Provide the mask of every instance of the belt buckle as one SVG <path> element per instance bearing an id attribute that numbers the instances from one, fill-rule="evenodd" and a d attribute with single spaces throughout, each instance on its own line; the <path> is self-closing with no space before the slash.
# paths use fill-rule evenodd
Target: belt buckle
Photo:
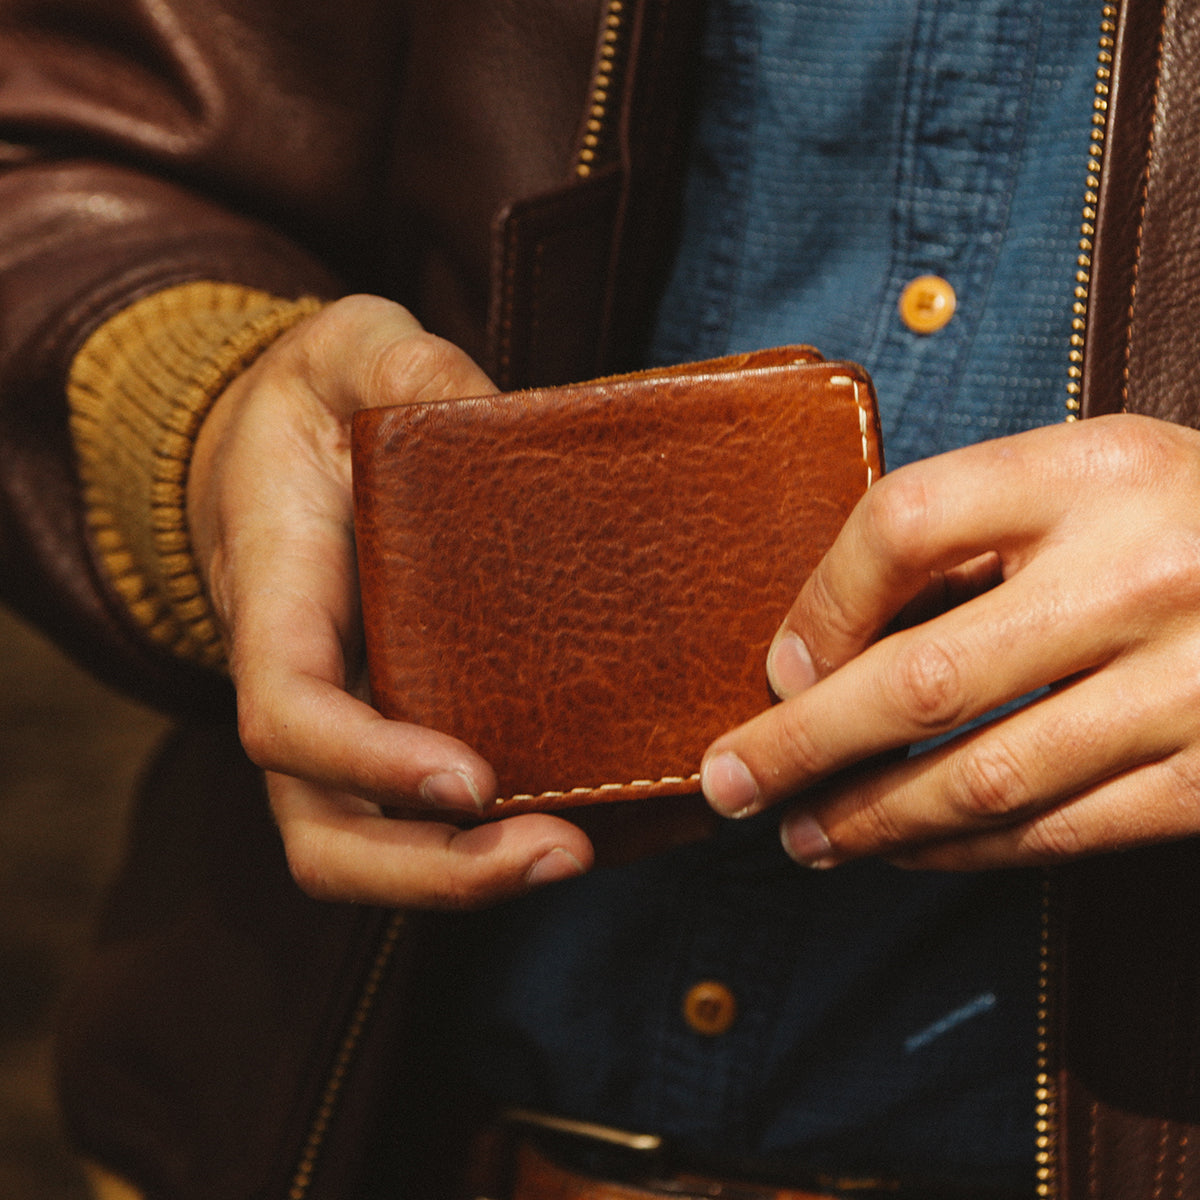
<path id="1" fill-rule="evenodd" d="M 616 1196 L 594 1190 L 618 1186 L 624 1200 L 654 1200 L 648 1193 L 662 1191 L 654 1186 L 664 1175 L 664 1138 L 656 1134 L 635 1132 L 595 1122 L 522 1108 L 507 1108 L 498 1113 L 500 1128 L 506 1132 L 503 1141 L 509 1148 L 511 1168 L 506 1195 L 511 1200 L 545 1200 L 538 1190 L 546 1191 L 547 1172 L 556 1177 L 548 1192 L 558 1200 L 564 1200 L 563 1178 L 573 1183 L 588 1180 L 587 1196 L 570 1194 L 569 1200 L 617 1200 Z M 636 1193 L 618 1185 L 618 1181 L 635 1182 Z"/>
<path id="2" fill-rule="evenodd" d="M 532 1110 L 515 1108 L 502 1111 L 501 1121 L 534 1144 L 549 1143 L 541 1149 L 549 1153 L 552 1143 L 562 1152 L 569 1147 L 588 1158 L 599 1155 L 605 1164 L 601 1167 L 593 1160 L 590 1167 L 579 1163 L 572 1167 L 558 1164 L 577 1178 L 589 1178 L 599 1189 L 610 1187 L 611 1191 L 594 1190 L 587 1193 L 592 1200 L 653 1200 L 672 1200 L 775 1200 L 776 1191 L 692 1174 L 679 1174 L 673 1169 L 666 1141 L 661 1135 L 631 1131 L 594 1122 L 579 1120 Z"/>
<path id="3" fill-rule="evenodd" d="M 657 1157 L 663 1150 L 664 1140 L 660 1135 L 633 1132 L 589 1121 L 578 1120 L 521 1108 L 507 1108 L 501 1114 L 502 1121 L 506 1124 L 533 1132 L 541 1132 L 598 1144 L 651 1157 Z"/>

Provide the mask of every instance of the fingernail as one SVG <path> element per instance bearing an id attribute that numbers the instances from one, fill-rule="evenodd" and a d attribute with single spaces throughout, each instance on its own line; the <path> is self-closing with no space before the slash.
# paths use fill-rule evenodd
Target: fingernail
<path id="1" fill-rule="evenodd" d="M 709 803 L 722 815 L 737 818 L 750 815 L 759 797 L 758 786 L 753 776 L 741 759 L 730 751 L 716 755 L 703 764 L 701 771 L 701 787 Z"/>
<path id="2" fill-rule="evenodd" d="M 457 771 L 444 771 L 432 774 L 422 781 L 418 790 L 422 799 L 432 806 L 453 809 L 482 811 L 483 801 L 472 780 L 464 773 Z"/>
<path id="3" fill-rule="evenodd" d="M 831 854 L 832 846 L 818 822 L 810 814 L 801 812 L 789 815 L 781 822 L 780 831 L 782 844 L 789 856 L 799 864 L 816 869 L 826 869 L 835 865 L 837 860 Z"/>
<path id="4" fill-rule="evenodd" d="M 538 887 L 582 875 L 585 870 L 584 865 L 573 855 L 561 847 L 556 847 L 540 858 L 529 868 L 525 878 L 529 888 Z"/>
<path id="5" fill-rule="evenodd" d="M 817 675 L 811 655 L 804 641 L 793 632 L 789 631 L 776 638 L 768 653 L 767 666 L 768 679 L 775 694 L 784 699 L 803 691 L 817 682 Z"/>

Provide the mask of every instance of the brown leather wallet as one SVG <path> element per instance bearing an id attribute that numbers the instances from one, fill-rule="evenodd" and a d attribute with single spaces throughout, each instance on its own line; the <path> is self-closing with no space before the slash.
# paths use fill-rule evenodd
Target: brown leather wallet
<path id="1" fill-rule="evenodd" d="M 353 453 L 357 542 L 372 702 L 385 715 L 458 736 L 492 762 L 501 795 L 487 816 L 698 792 L 699 758 L 713 738 L 771 704 L 764 666 L 771 638 L 802 584 L 882 466 L 874 391 L 865 371 L 851 363 L 823 361 L 810 347 L 788 347 L 577 385 L 363 411 L 354 420 Z"/>

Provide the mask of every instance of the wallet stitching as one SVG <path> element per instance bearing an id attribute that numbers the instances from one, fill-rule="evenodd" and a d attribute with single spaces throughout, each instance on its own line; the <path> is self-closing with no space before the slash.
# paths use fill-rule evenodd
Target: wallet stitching
<path id="1" fill-rule="evenodd" d="M 551 790 L 538 793 L 521 793 L 495 801 L 496 808 L 511 802 L 536 802 L 555 799 L 633 790 L 647 790 L 666 785 L 699 784 L 701 774 L 697 772 L 687 776 L 665 776 L 657 780 L 640 779 L 624 783 L 608 783 L 591 786 L 582 786 L 561 790 Z M 872 414 L 863 400 L 858 379 L 851 375 L 836 375 L 829 378 L 830 385 L 850 385 L 853 389 L 854 399 L 858 412 L 862 457 L 866 472 L 866 487 L 870 487 L 874 481 L 874 474 L 870 456 L 870 435 Z"/>
<path id="2" fill-rule="evenodd" d="M 852 376 L 846 375 L 839 375 L 830 377 L 829 384 L 850 384 L 853 389 L 855 402 L 858 409 L 863 462 L 866 468 L 866 485 L 868 489 L 874 482 L 873 470 L 870 459 L 869 438 L 871 414 L 862 399 L 858 380 Z"/>
<path id="3" fill-rule="evenodd" d="M 657 780 L 641 779 L 623 783 L 609 783 L 592 786 L 583 786 L 562 790 L 551 790 L 536 794 L 515 794 L 505 799 L 500 799 L 495 802 L 496 807 L 514 801 L 525 802 L 637 789 L 644 790 L 666 785 L 699 783 L 700 776 L 698 772 L 688 776 L 665 776 Z"/>

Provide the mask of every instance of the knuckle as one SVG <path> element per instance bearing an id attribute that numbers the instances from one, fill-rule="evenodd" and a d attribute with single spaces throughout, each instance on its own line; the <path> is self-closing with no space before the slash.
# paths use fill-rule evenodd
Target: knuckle
<path id="1" fill-rule="evenodd" d="M 954 801 L 965 815 L 973 821 L 995 822 L 1010 819 L 1027 805 L 1029 798 L 1027 779 L 1021 763 L 1003 743 L 994 742 L 978 744 L 956 760 L 956 779 L 953 794 Z"/>
<path id="2" fill-rule="evenodd" d="M 825 774 L 830 766 L 827 755 L 822 754 L 817 744 L 813 739 L 808 723 L 803 720 L 799 714 L 788 714 L 779 724 L 777 732 L 777 754 L 775 761 L 786 763 L 790 775 L 811 779 Z"/>
<path id="3" fill-rule="evenodd" d="M 365 295 L 352 295 L 338 300 L 320 309 L 301 326 L 302 336 L 289 338 L 286 343 L 294 351 L 302 374 L 326 375 L 340 354 L 344 354 L 346 346 L 356 338 L 358 330 L 380 316 L 390 303 L 379 298 Z"/>
<path id="4" fill-rule="evenodd" d="M 431 906 L 439 910 L 469 912 L 482 908 L 488 901 L 488 896 L 469 872 L 451 860 L 434 885 L 430 901 Z"/>
<path id="5" fill-rule="evenodd" d="M 1165 422 L 1133 414 L 1118 414 L 1091 426 L 1081 423 L 1079 444 L 1083 455 L 1083 470 L 1089 473 L 1095 468 L 1140 487 L 1144 485 L 1159 486 L 1164 479 L 1182 471 L 1194 473 L 1194 452 L 1181 440 L 1177 431 Z"/>
<path id="6" fill-rule="evenodd" d="M 441 398 L 458 393 L 454 381 L 462 372 L 465 361 L 463 354 L 452 343 L 429 333 L 419 332 L 392 342 L 380 355 L 375 365 L 373 394 L 384 396 L 401 391 L 410 402 Z"/>
<path id="7" fill-rule="evenodd" d="M 951 728 L 961 720 L 966 706 L 965 690 L 959 663 L 960 657 L 953 648 L 922 635 L 905 645 L 894 658 L 889 675 L 892 694 L 901 711 L 929 732 L 937 732 Z"/>
<path id="8" fill-rule="evenodd" d="M 806 641 L 818 667 L 825 673 L 838 664 L 822 653 L 822 648 L 857 642 L 862 633 L 862 616 L 850 607 L 846 597 L 840 597 L 834 593 L 821 563 L 810 577 L 801 594 L 797 626 L 808 633 Z M 819 636 L 813 637 L 813 631 L 819 631 Z"/>
<path id="9" fill-rule="evenodd" d="M 1127 577 L 1135 582 L 1135 600 L 1154 599 L 1174 604 L 1200 601 L 1200 532 L 1185 529 L 1176 525 L 1162 531 L 1151 540 L 1143 543 L 1140 559 L 1135 568 Z"/>
<path id="10" fill-rule="evenodd" d="M 1173 754 L 1167 761 L 1166 765 L 1174 785 L 1171 790 L 1176 802 L 1190 815 L 1200 797 L 1200 764 L 1196 760 L 1196 753 Z"/>
<path id="11" fill-rule="evenodd" d="M 866 538 L 874 550 L 885 561 L 904 563 L 923 560 L 936 521 L 935 500 L 925 479 L 919 472 L 908 471 L 902 468 L 868 491 L 862 504 Z"/>
<path id="12" fill-rule="evenodd" d="M 392 319 L 396 313 L 403 311 L 397 304 L 382 297 L 368 294 L 353 294 L 341 298 L 319 310 L 311 319 L 310 332 L 314 349 L 336 353 L 339 346 L 344 350 L 346 339 L 354 335 L 354 331 L 374 322 Z"/>
<path id="13" fill-rule="evenodd" d="M 827 789 L 823 787 L 815 791 L 817 820 L 830 846 L 830 854 L 834 859 L 887 852 L 910 843 L 917 828 L 914 824 L 912 808 L 885 777 L 853 772 L 849 778 L 851 790 L 843 793 L 840 777 Z M 822 802 L 828 797 L 830 804 Z"/>
<path id="14" fill-rule="evenodd" d="M 905 844 L 909 838 L 909 833 L 901 824 L 900 816 L 893 803 L 888 803 L 885 796 L 865 798 L 856 814 L 856 823 L 858 827 L 858 840 L 871 847 L 873 851 L 885 851 L 890 848 Z M 834 854 L 850 848 L 846 835 L 836 830 L 826 830 Z"/>
<path id="15" fill-rule="evenodd" d="M 1046 814 L 1027 828 L 1021 838 L 1022 855 L 1040 863 L 1047 863 L 1077 857 L 1087 849 L 1087 842 L 1084 831 L 1079 827 L 1069 806 L 1065 806 Z"/>

